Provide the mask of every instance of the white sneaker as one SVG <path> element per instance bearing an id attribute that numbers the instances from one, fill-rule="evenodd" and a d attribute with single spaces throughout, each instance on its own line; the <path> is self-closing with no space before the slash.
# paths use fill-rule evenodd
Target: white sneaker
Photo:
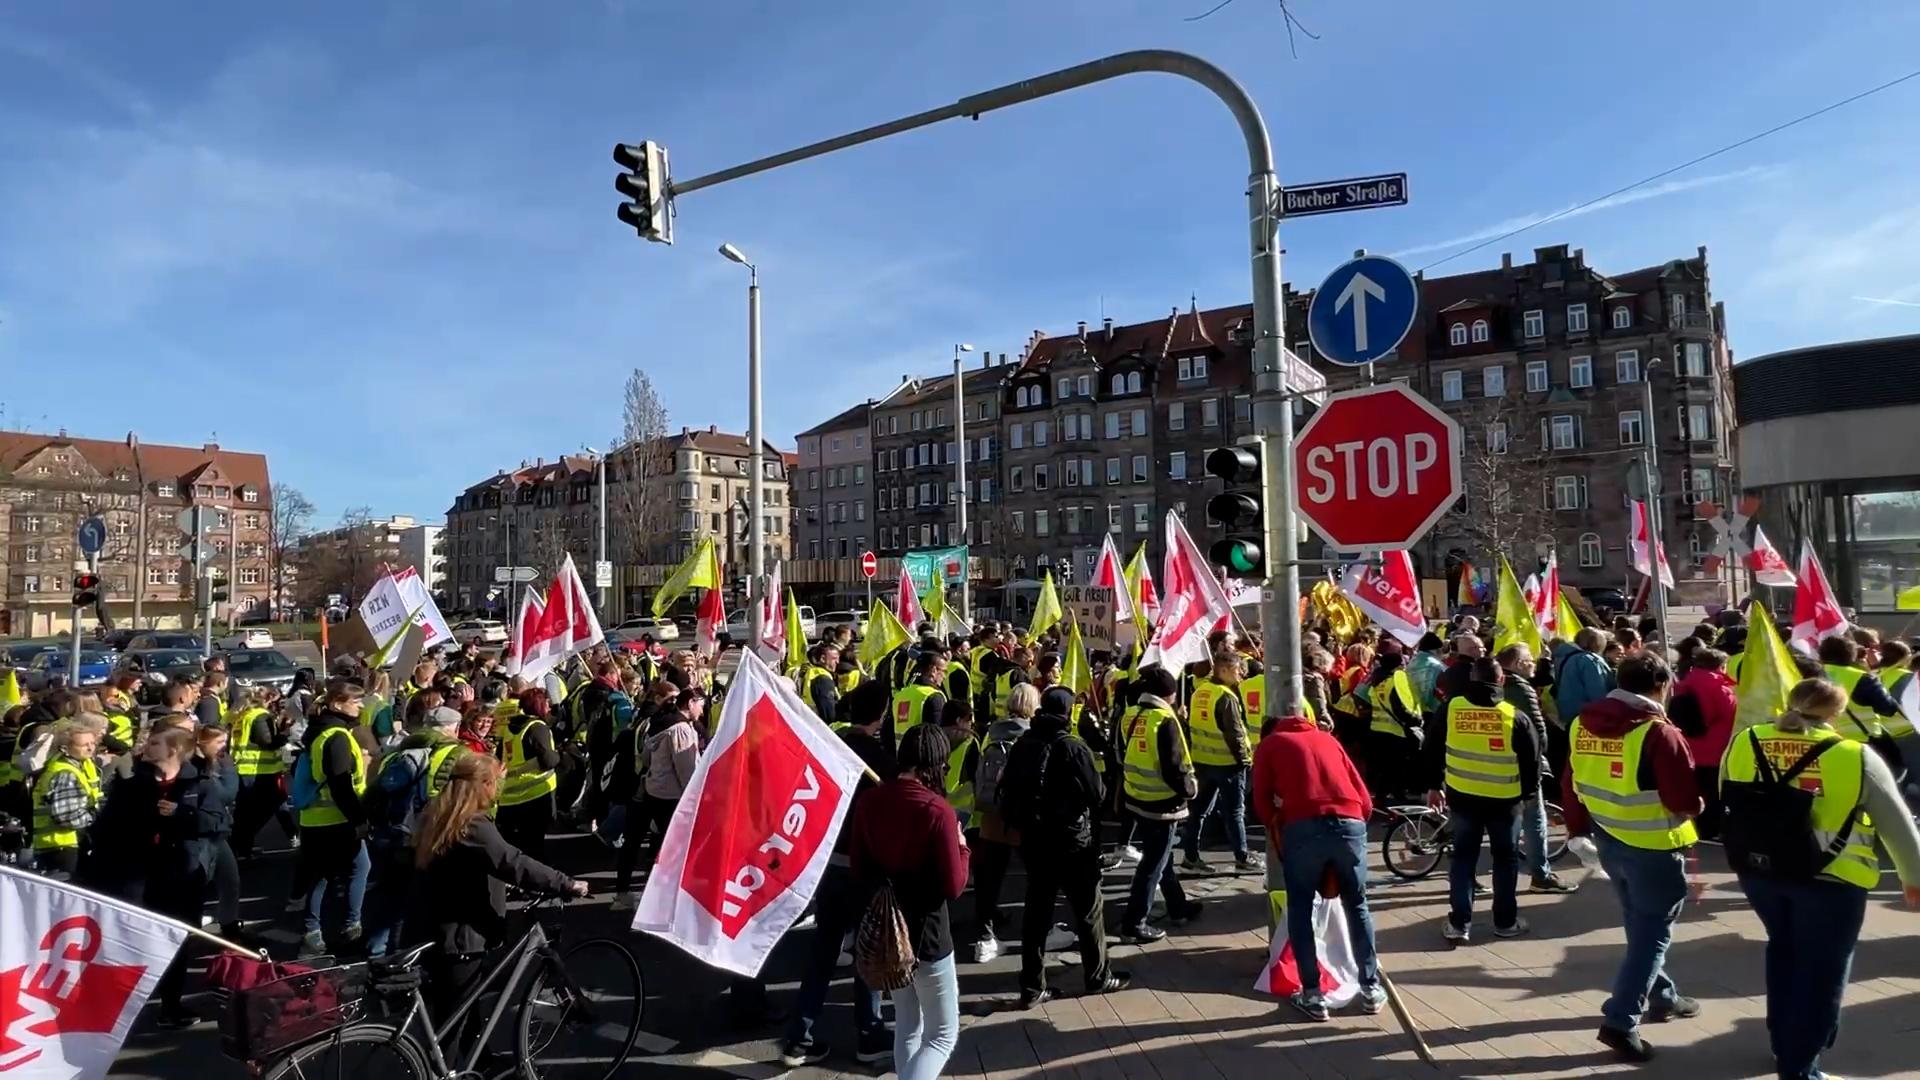
<path id="1" fill-rule="evenodd" d="M 1471 924 L 1466 927 L 1456 927 L 1451 922 L 1450 917 L 1443 916 L 1443 923 L 1442 932 L 1444 940 L 1454 943 L 1468 943 L 1471 939 Z"/>
<path id="2" fill-rule="evenodd" d="M 616 892 L 610 901 L 609 910 L 613 912 L 629 912 L 635 910 L 637 903 L 637 898 L 629 891 L 627 892 Z"/>
<path id="3" fill-rule="evenodd" d="M 1051 952 L 1062 951 L 1076 947 L 1078 943 L 1077 934 L 1063 924 L 1056 924 L 1048 933 L 1043 947 L 1044 951 Z"/>
<path id="4" fill-rule="evenodd" d="M 987 963 L 996 959 L 1000 952 L 1000 946 L 996 937 L 989 936 L 981 939 L 974 944 L 973 957 L 974 963 Z"/>
<path id="5" fill-rule="evenodd" d="M 1136 846 L 1129 844 L 1120 848 L 1119 853 L 1124 861 L 1131 864 L 1138 864 L 1143 858 L 1142 852 Z"/>

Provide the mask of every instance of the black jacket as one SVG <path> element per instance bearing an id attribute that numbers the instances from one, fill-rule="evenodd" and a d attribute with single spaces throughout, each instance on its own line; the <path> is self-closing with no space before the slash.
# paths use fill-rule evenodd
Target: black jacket
<path id="1" fill-rule="evenodd" d="M 138 761 L 128 776 L 114 782 L 109 788 L 98 815 L 89 830 L 91 846 L 82 864 L 81 879 L 88 887 L 136 903 L 145 903 L 147 882 L 154 876 L 186 874 L 191 862 L 186 843 L 196 835 L 199 773 L 189 761 L 172 781 L 162 781 L 149 762 Z M 180 805 L 171 817 L 162 818 L 157 809 L 162 798 Z"/>
<path id="2" fill-rule="evenodd" d="M 1055 712 L 1043 712 L 1035 716 L 1027 733 L 1014 742 L 998 787 L 999 808 L 1010 825 L 1020 830 L 1023 846 L 1042 851 L 1075 851 L 1088 849 L 1093 843 L 1092 823 L 1105 798 L 1105 790 L 1089 747 L 1070 733 L 1068 716 Z"/>
<path id="3" fill-rule="evenodd" d="M 357 826 L 365 822 L 365 814 L 360 795 L 353 782 L 354 762 L 352 749 L 344 739 L 328 739 L 323 751 L 321 769 L 334 804 L 342 813 L 348 824 Z M 308 728 L 304 736 L 304 743 L 311 748 L 322 732 L 334 727 L 344 728 L 352 738 L 357 719 L 332 710 L 323 710 Z M 365 767 L 370 774 L 375 764 L 370 755 Z"/>
<path id="4" fill-rule="evenodd" d="M 572 878 L 523 854 L 505 840 L 490 819 L 476 816 L 460 841 L 413 876 L 413 895 L 403 929 L 410 943 L 433 942 L 447 955 L 475 954 L 507 942 L 506 887 L 510 884 L 535 892 L 559 893 L 571 888 Z"/>

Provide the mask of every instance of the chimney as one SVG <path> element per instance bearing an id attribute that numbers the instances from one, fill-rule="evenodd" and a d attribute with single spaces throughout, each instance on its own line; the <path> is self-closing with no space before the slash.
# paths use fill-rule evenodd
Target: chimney
<path id="1" fill-rule="evenodd" d="M 709 424 L 708 434 L 717 434 L 717 424 Z"/>
<path id="2" fill-rule="evenodd" d="M 1007 353 L 1003 352 L 999 354 L 999 366 L 1006 366 L 1009 362 Z"/>
<path id="3" fill-rule="evenodd" d="M 544 467 L 544 456 L 540 456 L 535 459 L 534 467 L 539 468 Z"/>
<path id="4" fill-rule="evenodd" d="M 981 357 L 983 370 L 993 366 L 993 354 L 989 351 L 984 351 Z"/>
<path id="5" fill-rule="evenodd" d="M 1502 271 L 1511 271 L 1513 266 L 1511 253 L 1503 253 L 1502 258 Z"/>
<path id="6" fill-rule="evenodd" d="M 203 453 L 211 454 L 220 450 L 220 446 L 216 443 L 212 442 L 203 443 Z M 64 435 L 65 432 L 63 428 L 60 434 Z"/>
<path id="7" fill-rule="evenodd" d="M 1084 320 L 1078 321 L 1077 332 L 1078 336 L 1083 342 L 1086 338 L 1087 324 Z"/>
<path id="8" fill-rule="evenodd" d="M 691 433 L 691 429 L 688 427 L 683 425 L 682 432 L 682 437 L 688 437 Z"/>
<path id="9" fill-rule="evenodd" d="M 1103 331 L 1106 343 L 1112 344 L 1113 336 L 1113 322 L 1112 318 L 1103 318 Z"/>

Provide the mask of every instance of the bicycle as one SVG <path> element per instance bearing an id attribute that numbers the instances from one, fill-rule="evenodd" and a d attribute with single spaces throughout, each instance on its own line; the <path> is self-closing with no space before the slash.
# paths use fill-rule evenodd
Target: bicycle
<path id="1" fill-rule="evenodd" d="M 364 997 L 336 1005 L 330 1031 L 307 1031 L 296 1045 L 284 1045 L 248 1064 L 261 1080 L 306 1080 L 312 1078 L 367 1080 L 501 1080 L 518 1075 L 526 1080 L 610 1080 L 628 1060 L 641 1030 L 645 998 L 638 963 L 625 946 L 608 937 L 584 940 L 562 953 L 532 913 L 553 897 L 543 897 L 528 905 L 529 929 L 466 994 L 442 1024 L 433 1023 L 422 990 L 421 959 L 433 946 L 419 946 L 397 956 L 329 970 L 347 973 L 340 985 L 365 987 Z M 488 1051 L 495 1033 L 511 1010 L 515 1027 L 514 1052 L 509 1056 Z M 476 1036 L 461 1038 L 489 994 L 496 996 Z M 374 1018 L 372 1006 L 403 1010 L 397 1024 Z M 566 1036 L 606 1040 L 598 1047 L 573 1047 L 562 1042 Z M 467 1047 L 456 1068 L 448 1053 L 458 1043 Z M 585 985 L 594 972 L 609 976 L 598 988 Z"/>
<path id="2" fill-rule="evenodd" d="M 1382 859 L 1390 873 L 1403 880 L 1422 880 L 1433 874 L 1443 857 L 1450 856 L 1453 842 L 1450 815 L 1422 804 L 1391 806 L 1384 810 L 1390 822 L 1381 842 Z M 1566 853 L 1569 836 L 1563 812 L 1558 805 L 1548 801 L 1545 805 L 1547 823 L 1546 842 L 1548 862 L 1559 862 Z"/>

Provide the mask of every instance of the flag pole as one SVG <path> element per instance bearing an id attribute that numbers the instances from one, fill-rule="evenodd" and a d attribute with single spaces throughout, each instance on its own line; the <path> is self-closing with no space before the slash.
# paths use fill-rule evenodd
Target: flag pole
<path id="1" fill-rule="evenodd" d="M 231 952 L 261 960 L 269 960 L 269 953 L 263 948 L 249 948 L 174 918 L 157 913 L 124 900 L 94 891 L 72 883 L 25 872 L 8 866 L 0 865 L 0 875 L 18 877 L 34 885 L 77 894 L 99 903 L 137 914 L 141 917 L 173 925 L 188 934 L 213 943 Z"/>

